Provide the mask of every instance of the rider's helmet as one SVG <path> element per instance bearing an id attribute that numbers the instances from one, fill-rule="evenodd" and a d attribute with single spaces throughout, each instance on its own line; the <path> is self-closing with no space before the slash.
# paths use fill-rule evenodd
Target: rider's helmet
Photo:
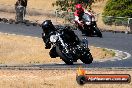
<path id="1" fill-rule="evenodd" d="M 47 20 L 43 22 L 42 25 L 42 29 L 44 29 L 50 27 L 50 25 L 53 23 L 49 20 Z"/>
<path id="2" fill-rule="evenodd" d="M 41 25 L 44 32 L 51 31 L 55 29 L 54 25 L 52 24 L 51 20 L 47 20 L 45 21 L 41 24 Z"/>
<path id="3" fill-rule="evenodd" d="M 81 4 L 78 4 L 75 6 L 77 10 L 79 10 L 83 9 Z"/>

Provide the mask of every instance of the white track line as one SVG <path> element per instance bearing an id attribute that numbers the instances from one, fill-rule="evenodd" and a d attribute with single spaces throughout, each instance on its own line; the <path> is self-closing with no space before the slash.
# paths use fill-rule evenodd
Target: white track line
<path id="1" fill-rule="evenodd" d="M 23 35 L 19 35 L 11 33 L 8 33 L 0 32 L 0 34 L 4 34 L 14 36 L 22 36 L 26 37 L 31 38 L 41 39 L 42 38 L 30 36 Z"/>
<path id="2" fill-rule="evenodd" d="M 105 49 L 110 50 L 114 52 L 115 52 L 115 57 L 116 59 L 112 59 L 110 60 L 110 59 L 99 61 L 97 62 L 104 62 L 108 60 L 112 61 L 120 60 L 124 60 L 130 58 L 131 56 L 131 54 L 127 52 L 124 52 L 120 50 L 110 49 L 108 48 L 103 48 Z M 119 53 L 123 53 L 126 54 L 126 57 L 122 58 L 116 58 L 117 57 L 119 57 Z M 104 47 L 95 47 L 98 48 L 102 48 Z M 113 56 L 113 58 L 114 58 L 114 57 Z"/>

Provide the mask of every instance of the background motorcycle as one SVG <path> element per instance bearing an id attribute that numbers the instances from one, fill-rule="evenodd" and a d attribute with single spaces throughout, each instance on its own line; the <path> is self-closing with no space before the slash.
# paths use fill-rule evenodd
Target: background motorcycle
<path id="1" fill-rule="evenodd" d="M 83 32 L 81 33 L 89 36 L 93 36 L 102 37 L 102 33 L 101 32 L 97 26 L 94 16 L 90 16 L 88 13 L 84 13 L 84 15 L 82 17 L 82 24 L 84 24 L 80 26 L 82 26 L 82 30 L 79 31 Z M 80 25 L 76 22 L 75 22 L 78 28 L 79 28 Z"/>
<path id="2" fill-rule="evenodd" d="M 52 47 L 49 53 L 51 58 L 61 57 L 59 58 L 62 59 L 65 63 L 69 65 L 73 64 L 73 62 L 77 62 L 78 59 L 80 59 L 83 63 L 88 64 L 92 63 L 93 59 L 93 58 L 88 47 L 86 46 L 88 45 L 87 42 L 83 41 L 82 43 L 79 39 L 72 30 L 71 31 L 69 27 L 64 27 L 66 28 L 58 28 L 54 31 L 52 33 L 50 36 L 49 41 L 52 46 Z M 46 37 L 44 36 L 46 35 L 42 35 L 42 38 Z M 84 39 L 84 40 L 88 41 L 85 39 Z"/>

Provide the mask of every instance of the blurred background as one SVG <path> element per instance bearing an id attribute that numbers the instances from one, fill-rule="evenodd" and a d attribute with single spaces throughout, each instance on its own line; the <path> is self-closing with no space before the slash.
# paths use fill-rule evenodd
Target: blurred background
<path id="1" fill-rule="evenodd" d="M 64 11 L 59 11 L 55 10 L 58 8 L 56 6 L 52 6 L 54 5 L 52 4 L 56 2 L 56 0 L 28 0 L 27 10 L 26 17 L 24 19 L 36 22 L 41 23 L 45 20 L 53 20 L 51 21 L 55 24 L 71 24 L 71 21 L 74 19 L 73 12 L 68 12 L 68 13 Z M 94 2 L 91 6 L 92 10 L 93 11 L 96 18 L 97 24 L 98 27 L 102 30 L 109 30 L 122 31 L 126 31 L 124 32 L 130 31 L 130 25 L 132 24 L 131 19 L 132 21 L 132 18 L 126 17 L 128 18 L 124 17 L 105 16 L 102 14 L 106 5 L 108 1 L 109 0 L 94 0 Z M 15 14 L 16 16 L 15 10 L 15 6 L 14 6 L 17 0 L 0 0 L 0 18 L 15 19 Z M 114 19 L 114 23 L 113 21 Z"/>

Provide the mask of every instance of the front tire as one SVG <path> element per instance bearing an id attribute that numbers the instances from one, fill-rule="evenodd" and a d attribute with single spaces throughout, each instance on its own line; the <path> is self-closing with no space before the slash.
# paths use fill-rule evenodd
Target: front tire
<path id="1" fill-rule="evenodd" d="M 93 58 L 90 52 L 86 52 L 80 59 L 83 63 L 87 64 L 91 64 L 93 60 Z"/>
<path id="2" fill-rule="evenodd" d="M 97 36 L 98 37 L 102 38 L 102 34 L 98 27 L 94 27 L 94 30 Z"/>
<path id="3" fill-rule="evenodd" d="M 58 55 L 56 51 L 56 47 L 54 47 L 50 50 L 49 54 L 51 58 L 55 58 L 59 56 Z"/>
<path id="4" fill-rule="evenodd" d="M 60 47 L 56 47 L 56 50 L 61 59 L 68 65 L 73 65 L 73 62 L 72 58 L 73 60 L 72 56 L 70 57 L 67 56 L 66 53 L 62 52 L 63 51 L 58 48 Z"/>
<path id="5" fill-rule="evenodd" d="M 67 57 L 63 56 L 60 58 L 68 65 L 73 65 L 73 61 L 67 60 L 66 61 Z"/>

